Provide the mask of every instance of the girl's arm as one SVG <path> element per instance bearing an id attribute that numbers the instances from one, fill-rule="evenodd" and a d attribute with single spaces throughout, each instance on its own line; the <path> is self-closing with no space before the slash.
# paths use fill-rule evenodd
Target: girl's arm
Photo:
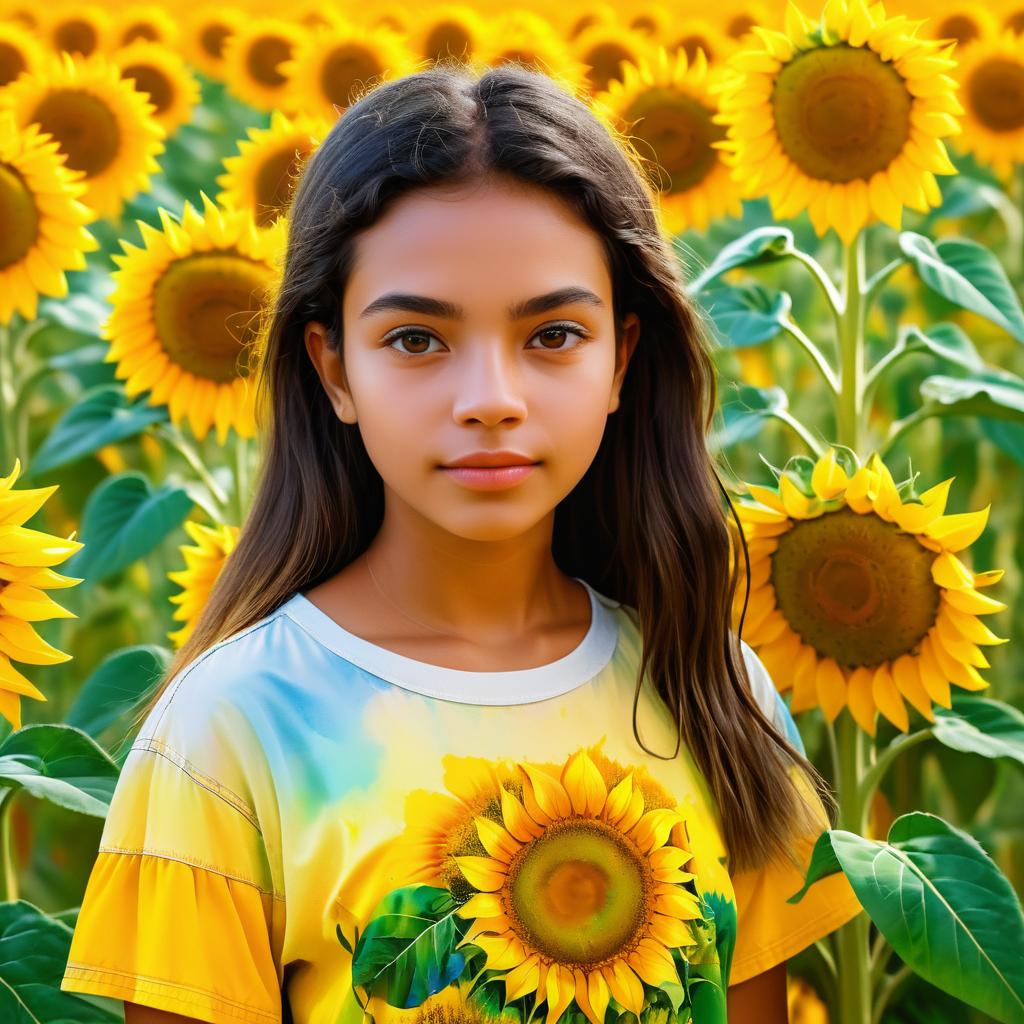
<path id="1" fill-rule="evenodd" d="M 728 1024 L 788 1024 L 787 967 L 784 961 L 770 969 L 741 983 L 727 988 Z"/>
<path id="2" fill-rule="evenodd" d="M 155 1008 L 138 1004 L 128 1001 L 124 1001 L 125 1024 L 206 1024 L 202 1020 Z"/>

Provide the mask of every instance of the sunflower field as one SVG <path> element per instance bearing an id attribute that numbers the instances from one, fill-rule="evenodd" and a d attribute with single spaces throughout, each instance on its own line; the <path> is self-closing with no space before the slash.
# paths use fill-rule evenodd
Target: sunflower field
<path id="1" fill-rule="evenodd" d="M 1024 2 L 830 0 L 820 7 L 780 0 L 500 6 L 493 0 L 415 5 L 245 4 L 126 5 L 0 0 L 0 878 L 0 1022 L 120 1021 L 120 1003 L 59 990 L 77 911 L 130 735 L 131 716 L 188 635 L 240 530 L 258 463 L 258 409 L 248 374 L 285 246 L 289 200 L 306 159 L 360 91 L 449 57 L 524 62 L 557 78 L 634 145 L 649 165 L 660 222 L 715 341 L 720 403 L 712 443 L 730 477 L 734 542 L 747 541 L 734 619 L 783 692 L 814 762 L 836 788 L 839 819 L 818 841 L 804 887 L 838 870 L 847 874 L 866 912 L 789 962 L 789 1011 L 795 1024 L 1024 1022 L 1024 778 L 1024 648 L 1008 641 L 1024 632 L 1024 471 Z"/>

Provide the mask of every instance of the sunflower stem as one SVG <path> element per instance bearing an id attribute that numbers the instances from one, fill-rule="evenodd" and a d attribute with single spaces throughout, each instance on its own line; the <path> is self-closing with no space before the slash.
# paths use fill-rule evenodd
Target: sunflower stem
<path id="1" fill-rule="evenodd" d="M 14 366 L 11 358 L 12 332 L 8 325 L 0 324 L 0 475 L 6 475 L 13 471 L 14 458 L 19 454 L 18 448 L 17 423 L 15 413 L 17 396 L 14 379 Z"/>
<path id="2" fill-rule="evenodd" d="M 792 319 L 787 317 L 780 321 L 782 329 L 792 337 L 805 351 L 834 395 L 838 393 L 839 385 L 837 378 L 823 354 L 814 343 Z"/>
<path id="3" fill-rule="evenodd" d="M 822 447 L 809 432 L 805 426 L 787 411 L 779 409 L 774 411 L 770 414 L 791 428 L 809 448 L 816 458 L 820 456 L 823 451 Z"/>
<path id="4" fill-rule="evenodd" d="M 932 737 L 934 731 L 930 728 L 926 728 L 907 735 L 901 734 L 886 747 L 864 774 L 859 783 L 860 798 L 864 806 L 870 807 L 876 790 L 886 772 L 896 758 L 919 743 Z"/>
<path id="5" fill-rule="evenodd" d="M 158 436 L 167 441 L 187 462 L 208 490 L 212 501 L 216 506 L 222 522 L 226 522 L 228 502 L 228 496 L 208 471 L 201 458 L 179 429 L 172 424 L 164 423 L 156 425 L 154 429 Z"/>
<path id="6" fill-rule="evenodd" d="M 0 856 L 2 863 L 0 870 L 0 884 L 3 888 L 0 892 L 0 902 L 10 902 L 18 899 L 18 891 L 17 866 L 15 861 L 13 833 L 11 819 L 11 812 L 15 790 L 10 787 L 4 787 L 0 799 Z"/>
<path id="7" fill-rule="evenodd" d="M 843 296 L 839 324 L 840 387 L 837 406 L 837 441 L 860 455 L 863 408 L 864 317 L 867 286 L 865 271 L 865 232 L 860 228 L 852 241 L 843 245 Z M 868 942 L 870 919 L 866 913 L 859 913 L 837 931 L 838 1020 L 845 1024 L 870 1024 L 872 995 L 870 983 Z M 836 721 L 838 828 L 862 835 L 866 826 L 867 808 L 860 783 L 869 754 L 866 736 L 847 708 Z"/>
<path id="8" fill-rule="evenodd" d="M 843 307 L 843 302 L 840 294 L 824 269 L 813 257 L 799 249 L 794 249 L 792 256 L 808 268 L 825 297 L 838 327 Z"/>

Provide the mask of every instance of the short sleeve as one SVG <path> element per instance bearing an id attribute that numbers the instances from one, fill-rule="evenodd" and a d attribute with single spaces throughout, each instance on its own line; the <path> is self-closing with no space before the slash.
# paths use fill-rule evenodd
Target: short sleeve
<path id="1" fill-rule="evenodd" d="M 76 923 L 60 989 L 126 1000 L 211 1022 L 237 1021 L 252 1024 L 275 1024 L 282 1019 L 279 969 L 274 953 L 284 905 L 272 882 L 271 860 L 253 783 L 256 752 L 243 714 L 223 693 L 216 678 L 220 644 L 176 676 L 147 717 L 125 760 L 114 792 Z"/>
<path id="2" fill-rule="evenodd" d="M 736 901 L 737 933 L 729 980 L 730 985 L 741 983 L 785 961 L 855 917 L 863 909 L 844 873 L 830 875 L 812 884 L 798 903 L 790 904 L 786 901 L 802 887 L 814 845 L 820 833 L 830 827 L 826 810 L 801 774 L 793 774 L 798 786 L 816 808 L 821 825 L 820 831 L 798 840 L 795 852 L 801 866 L 800 871 L 786 859 L 731 876 Z M 752 684 L 766 713 L 773 715 L 780 728 L 801 752 L 805 752 L 790 711 L 763 664 L 750 647 L 742 642 Z M 770 692 L 762 687 L 766 681 Z"/>

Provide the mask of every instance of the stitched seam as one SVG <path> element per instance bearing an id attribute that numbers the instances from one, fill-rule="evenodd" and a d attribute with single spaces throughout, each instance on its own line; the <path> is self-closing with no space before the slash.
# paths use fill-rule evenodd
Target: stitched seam
<path id="1" fill-rule="evenodd" d="M 262 894 L 284 901 L 285 896 L 274 891 L 263 888 L 255 881 L 244 876 L 225 871 L 199 859 L 175 856 L 156 852 L 149 849 L 135 849 L 107 845 L 98 847 L 98 853 L 105 853 L 138 856 L 144 856 L 181 863 L 187 866 L 194 867 L 252 887 Z"/>
<path id="2" fill-rule="evenodd" d="M 790 947 L 834 920 L 842 920 L 848 918 L 848 912 L 854 903 L 859 911 L 863 909 L 859 901 L 855 899 L 850 903 L 839 904 L 839 912 L 822 915 L 810 921 L 801 929 L 788 933 L 773 943 L 759 947 L 756 952 L 733 961 L 731 968 L 731 974 L 743 973 L 738 970 L 738 966 L 754 965 L 772 957 L 777 951 Z M 826 934 L 835 929 L 826 929 Z"/>
<path id="3" fill-rule="evenodd" d="M 206 658 L 219 649 L 242 639 L 255 630 L 269 625 L 279 616 L 280 612 L 276 610 L 264 621 L 254 623 L 247 628 L 233 636 L 226 638 L 211 647 L 182 672 L 172 690 L 162 711 L 154 726 L 154 733 L 158 731 L 163 718 L 177 694 L 182 683 Z"/>
<path id="4" fill-rule="evenodd" d="M 131 749 L 154 753 L 164 757 L 190 777 L 196 783 L 222 799 L 249 821 L 262 837 L 262 831 L 255 810 L 245 801 L 229 788 L 204 772 L 183 754 L 162 741 L 149 737 L 136 741 Z"/>
<path id="5" fill-rule="evenodd" d="M 176 994 L 180 1002 L 187 1004 L 195 1004 L 198 1000 L 185 999 L 182 993 L 186 992 L 202 996 L 215 1004 L 254 1015 L 267 1020 L 275 1021 L 279 1019 L 276 1014 L 251 1005 L 233 1000 L 206 989 L 144 975 L 125 972 L 112 968 L 98 968 L 76 961 L 68 961 L 65 974 L 71 980 L 77 978 L 84 981 L 94 980 L 88 976 L 100 976 L 94 979 L 112 987 L 130 991 L 139 991 L 139 984 L 128 984 L 127 978 L 148 985 L 165 987 L 171 989 L 170 999 Z"/>

